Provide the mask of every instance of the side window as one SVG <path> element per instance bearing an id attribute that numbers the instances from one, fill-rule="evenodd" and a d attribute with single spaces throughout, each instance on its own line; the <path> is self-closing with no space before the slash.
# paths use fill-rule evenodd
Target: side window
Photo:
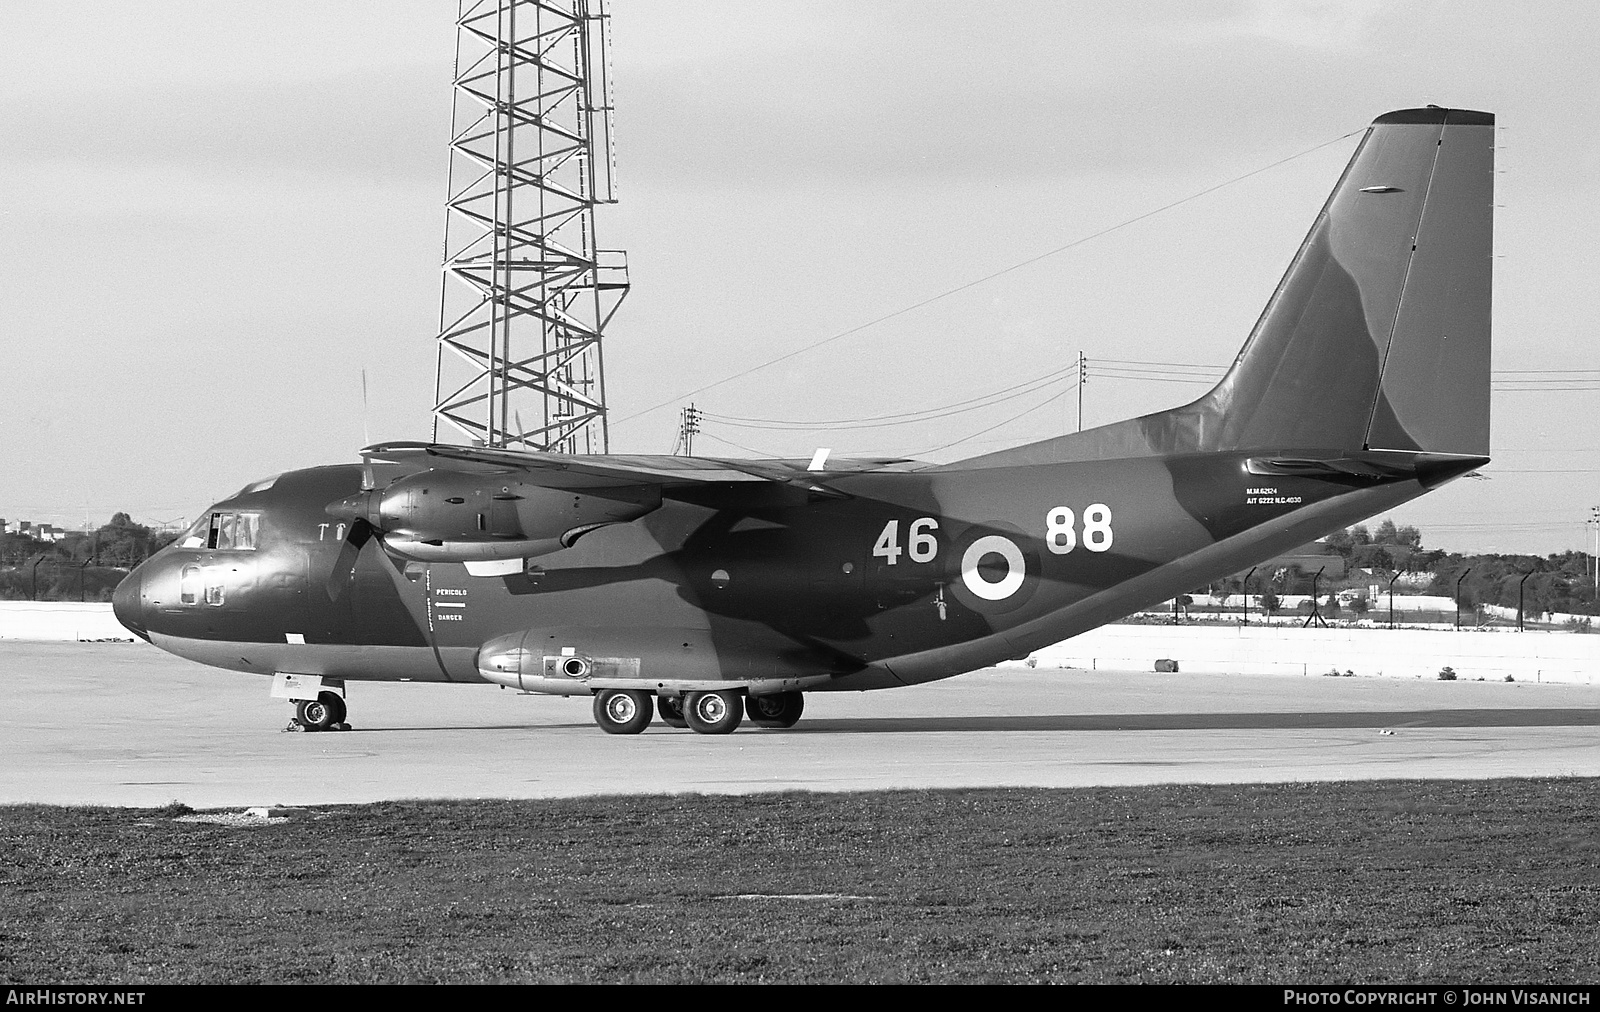
<path id="1" fill-rule="evenodd" d="M 201 590 L 201 581 L 200 566 L 187 566 L 182 569 L 180 579 L 180 603 L 184 605 L 194 605 L 198 603 Z"/>
<path id="2" fill-rule="evenodd" d="M 219 566 L 208 566 L 203 568 L 205 601 L 206 605 L 221 606 L 224 602 L 223 568 Z"/>
<path id="3" fill-rule="evenodd" d="M 211 524 L 207 547 L 211 549 L 228 550 L 234 548 L 234 530 L 236 514 L 228 513 L 212 513 Z"/>

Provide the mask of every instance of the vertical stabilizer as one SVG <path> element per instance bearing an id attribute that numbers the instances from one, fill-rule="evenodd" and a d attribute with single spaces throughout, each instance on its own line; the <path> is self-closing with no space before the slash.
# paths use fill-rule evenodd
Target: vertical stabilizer
<path id="1" fill-rule="evenodd" d="M 1229 372 L 1208 395 L 1179 408 L 962 462 L 958 467 L 1190 452 L 1316 448 L 1343 452 L 1388 449 L 1483 456 L 1488 453 L 1494 118 L 1488 113 L 1430 107 L 1397 111 L 1379 117 L 1368 130 Z"/>
<path id="2" fill-rule="evenodd" d="M 1488 455 L 1490 442 L 1491 290 L 1494 120 L 1490 114 L 1428 109 L 1417 113 L 1444 114 L 1439 149 L 1393 329 L 1387 345 L 1381 384 L 1366 438 L 1370 448 Z"/>

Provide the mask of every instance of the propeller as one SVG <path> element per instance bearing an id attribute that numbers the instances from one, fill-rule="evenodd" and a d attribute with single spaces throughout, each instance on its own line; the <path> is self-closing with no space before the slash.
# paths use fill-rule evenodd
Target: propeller
<path id="1" fill-rule="evenodd" d="M 350 585 L 356 564 L 363 548 L 377 531 L 367 520 L 358 518 L 352 522 L 330 570 L 326 585 L 327 595 L 331 601 L 338 602 Z"/>

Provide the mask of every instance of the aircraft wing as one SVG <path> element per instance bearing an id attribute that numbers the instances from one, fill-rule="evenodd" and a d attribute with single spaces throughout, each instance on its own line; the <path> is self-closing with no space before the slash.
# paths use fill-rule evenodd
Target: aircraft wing
<path id="1" fill-rule="evenodd" d="M 840 458 L 826 461 L 822 468 L 812 469 L 813 461 L 794 459 L 749 460 L 661 455 L 573 455 L 524 450 L 415 442 L 391 442 L 366 447 L 361 452 L 367 463 L 390 463 L 465 471 L 517 471 L 526 480 L 545 487 L 560 489 L 644 484 L 660 486 L 664 489 L 734 482 L 776 482 L 824 494 L 843 495 L 826 484 L 828 478 L 863 472 L 915 470 L 927 464 L 902 458 Z"/>

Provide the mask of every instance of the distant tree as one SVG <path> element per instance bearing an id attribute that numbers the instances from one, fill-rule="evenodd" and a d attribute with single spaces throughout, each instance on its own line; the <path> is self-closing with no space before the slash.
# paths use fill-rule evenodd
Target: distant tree
<path id="1" fill-rule="evenodd" d="M 1365 525 L 1358 524 L 1349 529 L 1349 533 L 1353 544 L 1358 546 L 1371 544 L 1373 540 L 1370 533 Z"/>
<path id="2" fill-rule="evenodd" d="M 127 513 L 119 512 L 114 514 L 109 523 L 99 528 L 93 535 L 95 556 L 102 565 L 124 568 L 132 568 L 171 538 L 161 539 L 149 528 L 133 521 Z"/>
<path id="3" fill-rule="evenodd" d="M 1327 537 L 1324 543 L 1338 555 L 1347 560 L 1351 557 L 1353 546 L 1352 536 L 1348 530 L 1341 530 L 1335 532 Z"/>
<path id="4" fill-rule="evenodd" d="M 1281 607 L 1281 601 L 1277 595 L 1269 590 L 1259 596 L 1259 606 L 1263 612 L 1270 616 L 1274 615 Z"/>
<path id="5" fill-rule="evenodd" d="M 1380 544 L 1398 544 L 1398 530 L 1392 520 L 1385 518 L 1379 525 L 1373 535 L 1373 542 Z"/>
<path id="6" fill-rule="evenodd" d="M 1421 551 L 1421 535 L 1419 529 L 1411 525 L 1407 525 L 1399 528 L 1397 532 L 1397 544 L 1405 546 L 1414 551 Z"/>

